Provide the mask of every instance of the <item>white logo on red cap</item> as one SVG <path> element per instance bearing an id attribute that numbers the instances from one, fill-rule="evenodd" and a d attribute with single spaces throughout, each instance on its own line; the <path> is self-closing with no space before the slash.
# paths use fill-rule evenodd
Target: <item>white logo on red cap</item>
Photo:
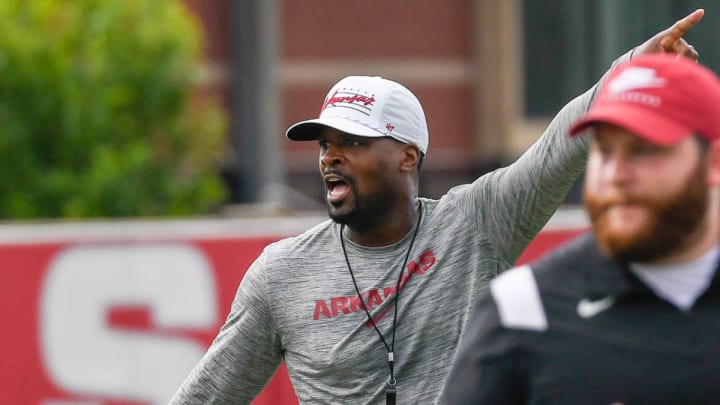
<path id="1" fill-rule="evenodd" d="M 663 78 L 657 77 L 655 69 L 643 67 L 629 67 L 622 72 L 608 84 L 608 91 L 612 94 L 616 94 L 631 90 L 643 88 L 652 88 L 663 87 L 667 81 Z"/>

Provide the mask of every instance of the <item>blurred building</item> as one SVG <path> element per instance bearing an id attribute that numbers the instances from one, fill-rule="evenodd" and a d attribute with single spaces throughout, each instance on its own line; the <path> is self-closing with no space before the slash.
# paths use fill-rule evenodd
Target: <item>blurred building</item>
<path id="1" fill-rule="evenodd" d="M 425 107 L 430 131 L 430 147 L 421 178 L 421 196 L 438 197 L 453 185 L 470 181 L 488 170 L 510 163 L 539 136 L 553 114 L 570 99 L 593 84 L 616 56 L 698 7 L 706 8 L 706 19 L 687 36 L 702 52 L 702 60 L 712 68 L 720 58 L 712 40 L 713 21 L 719 21 L 720 5 L 684 0 L 589 1 L 489 0 L 370 0 L 349 2 L 329 0 L 183 0 L 205 27 L 207 60 L 202 89 L 221 94 L 232 117 L 228 154 L 221 172 L 232 193 L 232 203 L 278 202 L 293 209 L 322 208 L 323 186 L 317 173 L 317 144 L 285 141 L 284 130 L 295 121 L 315 117 L 329 87 L 341 77 L 352 74 L 379 75 L 401 82 L 414 91 Z M 579 201 L 576 189 L 568 197 L 569 204 Z"/>

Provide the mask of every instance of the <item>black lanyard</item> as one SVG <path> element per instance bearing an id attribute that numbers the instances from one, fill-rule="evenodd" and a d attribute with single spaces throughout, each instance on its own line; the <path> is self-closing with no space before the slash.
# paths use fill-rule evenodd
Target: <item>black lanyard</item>
<path id="1" fill-rule="evenodd" d="M 347 267 L 350 274 L 358 297 L 362 308 L 364 309 L 369 321 L 377 333 L 388 352 L 388 363 L 390 374 L 386 390 L 386 405 L 395 405 L 396 401 L 396 387 L 397 381 L 394 375 L 394 348 L 397 325 L 398 305 L 401 280 L 417 235 L 422 217 L 422 204 L 418 199 L 418 218 L 412 238 L 403 263 L 400 269 L 396 284 L 395 293 L 394 312 L 391 343 L 389 346 L 376 325 L 366 306 L 359 289 L 352 270 L 346 250 L 344 240 L 344 224 L 340 227 L 340 240 Z"/>

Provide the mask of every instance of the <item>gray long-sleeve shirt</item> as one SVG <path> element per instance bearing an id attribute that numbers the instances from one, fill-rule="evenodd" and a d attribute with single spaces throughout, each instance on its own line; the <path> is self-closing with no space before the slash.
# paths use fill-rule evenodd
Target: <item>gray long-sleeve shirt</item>
<path id="1" fill-rule="evenodd" d="M 251 266 L 240 285 L 226 321 L 213 344 L 176 393 L 170 404 L 248 404 L 261 391 L 283 360 L 300 403 L 383 404 L 389 375 L 387 350 L 361 306 L 347 266 L 339 238 L 340 226 L 328 220 L 300 235 L 270 244 Z M 472 183 L 455 187 L 438 200 L 422 199 L 422 218 L 400 289 L 394 352 L 398 404 L 432 404 L 438 400 L 477 297 L 495 275 L 512 267 L 520 254 L 552 215 L 584 167 L 588 140 L 569 138 L 568 127 L 588 108 L 595 87 L 568 103 L 552 121 L 542 137 L 513 164 L 483 176 Z M 348 258 L 364 301 L 388 344 L 392 339 L 396 281 L 412 238 L 412 230 L 404 239 L 390 246 L 374 248 L 360 246 L 345 238 Z M 627 54 L 614 63 L 627 60 Z"/>

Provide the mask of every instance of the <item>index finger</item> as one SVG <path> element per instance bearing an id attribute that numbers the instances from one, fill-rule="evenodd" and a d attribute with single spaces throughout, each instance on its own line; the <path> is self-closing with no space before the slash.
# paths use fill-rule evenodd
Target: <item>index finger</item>
<path id="1" fill-rule="evenodd" d="M 662 45 L 665 47 L 674 45 L 674 43 L 681 39 L 689 30 L 701 20 L 704 15 L 704 9 L 698 9 L 685 17 L 675 22 L 670 28 L 662 41 Z"/>

